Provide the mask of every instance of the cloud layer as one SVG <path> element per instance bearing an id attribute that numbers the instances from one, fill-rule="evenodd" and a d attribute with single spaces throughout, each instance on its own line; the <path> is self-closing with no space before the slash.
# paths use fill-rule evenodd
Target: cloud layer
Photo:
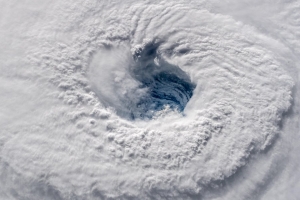
<path id="1" fill-rule="evenodd" d="M 5 107 L 1 119 L 3 133 L 0 139 L 0 195 L 6 199 L 201 199 L 219 198 L 224 199 L 254 199 L 263 198 L 262 192 L 255 196 L 262 184 L 266 187 L 273 181 L 273 171 L 283 171 L 281 167 L 273 167 L 284 158 L 276 155 L 278 148 L 286 149 L 284 136 L 286 123 L 298 122 L 290 112 L 297 112 L 297 100 L 292 101 L 293 87 L 297 82 L 298 64 L 296 60 L 299 44 L 297 40 L 297 17 L 289 13 L 298 8 L 294 3 L 281 2 L 285 9 L 279 15 L 275 15 L 276 5 L 267 12 L 270 23 L 256 21 L 256 17 L 249 14 L 253 10 L 259 10 L 256 5 L 269 5 L 267 1 L 260 3 L 253 2 L 243 13 L 237 11 L 247 3 L 232 1 L 233 7 L 212 2 L 127 2 L 101 2 L 92 0 L 80 1 L 71 1 L 27 4 L 27 8 L 13 1 L 5 4 L 3 11 L 22 10 L 15 21 L 3 20 L 0 27 L 6 27 L 1 43 L 8 47 L 1 49 L 2 70 L 1 81 L 5 87 L 0 87 L 3 96 L 0 100 Z M 287 27 L 278 29 L 275 20 Z M 27 22 L 20 20 L 25 16 L 29 18 Z M 242 192 L 233 192 L 236 187 Z M 260 160 L 267 157 L 265 164 Z M 247 181 L 240 178 L 246 176 Z"/>

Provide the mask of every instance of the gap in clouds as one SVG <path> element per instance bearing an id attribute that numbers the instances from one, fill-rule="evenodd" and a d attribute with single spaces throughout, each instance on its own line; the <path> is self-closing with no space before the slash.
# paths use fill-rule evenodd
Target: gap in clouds
<path id="1" fill-rule="evenodd" d="M 137 119 L 143 119 L 150 120 L 163 110 L 168 110 L 178 112 L 183 112 L 186 105 L 193 94 L 196 85 L 192 83 L 189 76 L 181 69 L 177 66 L 169 63 L 163 59 L 160 55 L 158 42 L 149 42 L 142 47 L 134 49 L 134 53 L 131 57 L 130 53 L 122 50 L 127 47 L 108 47 L 98 52 L 94 57 L 88 72 L 91 83 L 94 87 L 99 99 L 108 107 L 116 111 L 119 116 L 132 120 Z"/>

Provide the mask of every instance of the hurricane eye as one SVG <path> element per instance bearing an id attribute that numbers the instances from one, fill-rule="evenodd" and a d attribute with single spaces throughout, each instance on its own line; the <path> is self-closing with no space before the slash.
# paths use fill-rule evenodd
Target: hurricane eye
<path id="1" fill-rule="evenodd" d="M 134 79 L 141 83 L 141 88 L 147 89 L 147 94 L 142 97 L 138 102 L 136 108 L 131 109 L 132 114 L 133 118 L 151 118 L 154 112 L 164 109 L 166 106 L 173 110 L 178 110 L 176 111 L 182 112 L 193 94 L 193 90 L 195 89 L 196 85 L 192 83 L 189 76 L 182 70 L 178 66 L 170 64 L 162 59 L 158 54 L 157 50 L 157 46 L 153 45 L 146 45 L 144 49 L 140 53 L 139 51 L 139 56 L 133 55 L 137 58 L 135 64 L 132 68 L 131 74 Z"/>

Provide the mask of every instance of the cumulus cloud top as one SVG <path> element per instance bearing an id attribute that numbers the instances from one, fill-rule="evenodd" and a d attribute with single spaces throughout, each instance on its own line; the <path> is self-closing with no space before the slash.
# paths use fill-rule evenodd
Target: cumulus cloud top
<path id="1" fill-rule="evenodd" d="M 28 23 L 18 21 L 6 26 L 13 27 L 15 35 L 11 37 L 12 42 L 5 53 L 10 58 L 20 58 L 14 63 L 3 63 L 5 73 L 1 81 L 7 88 L 0 87 L 1 92 L 11 101 L 1 117 L 3 133 L 0 139 L 0 173 L 1 195 L 7 199 L 181 199 L 211 198 L 220 195 L 217 191 L 249 164 L 251 158 L 268 152 L 280 135 L 284 116 L 291 106 L 294 81 L 286 66 L 289 45 L 296 37 L 288 29 L 282 34 L 289 36 L 286 43 L 266 34 L 237 12 L 229 15 L 222 5 L 217 6 L 212 2 L 130 2 L 112 2 L 108 3 L 91 0 L 83 1 L 47 2 L 39 7 L 30 4 L 24 14 L 41 16 L 36 21 L 29 18 Z M 19 112 L 11 117 L 6 117 L 14 105 L 18 105 Z M 10 38 L 9 34 L 11 29 L 7 29 L 5 38 Z M 48 11 L 44 13 L 37 11 L 48 7 Z M 12 3 L 5 3 L 8 11 Z M 13 41 L 23 41 L 14 46 Z M 22 52 L 17 51 L 22 46 Z"/>

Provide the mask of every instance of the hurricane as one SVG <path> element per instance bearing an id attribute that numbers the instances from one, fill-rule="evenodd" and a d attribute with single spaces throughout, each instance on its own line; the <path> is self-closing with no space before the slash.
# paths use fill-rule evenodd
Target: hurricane
<path id="1" fill-rule="evenodd" d="M 110 0 L 22 1 L 1 1 L 0 34 L 0 95 L 1 110 L 0 119 L 1 128 L 0 141 L 0 199 L 6 200 L 139 200 L 143 199 L 238 200 L 298 199 L 300 186 L 299 155 L 299 100 L 300 10 L 300 3 L 296 1 L 280 0 L 245 1 L 229 0 L 220 2 L 215 0 L 163 1 Z"/>

